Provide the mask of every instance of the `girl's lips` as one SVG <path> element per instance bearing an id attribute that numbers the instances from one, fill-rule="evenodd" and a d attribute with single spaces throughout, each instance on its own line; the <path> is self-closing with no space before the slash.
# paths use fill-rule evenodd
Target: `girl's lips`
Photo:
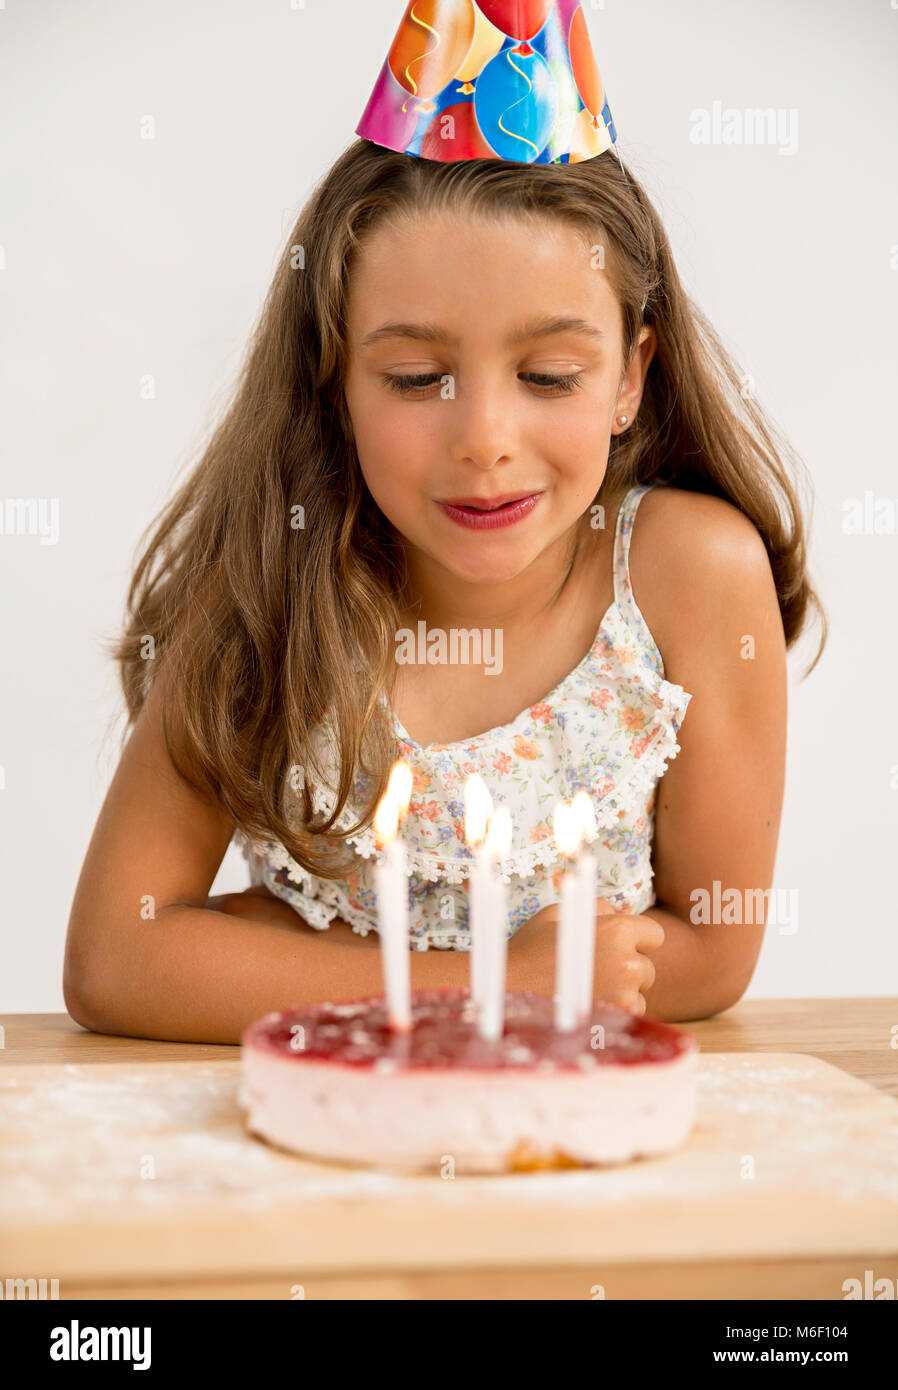
<path id="1" fill-rule="evenodd" d="M 453 521 L 470 529 L 495 529 L 511 525 L 522 519 L 531 512 L 543 494 L 535 493 L 500 507 L 489 510 L 479 510 L 472 507 L 449 503 L 439 503 L 445 514 Z"/>

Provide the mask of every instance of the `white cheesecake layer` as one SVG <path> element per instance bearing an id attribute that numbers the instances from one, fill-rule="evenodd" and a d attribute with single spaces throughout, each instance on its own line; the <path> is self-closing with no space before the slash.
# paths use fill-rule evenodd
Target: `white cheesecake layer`
<path id="1" fill-rule="evenodd" d="M 309 1157 L 404 1168 L 435 1170 L 451 1155 L 457 1172 L 504 1172 L 521 1145 L 536 1157 L 551 1159 L 558 1151 L 582 1164 L 611 1163 L 669 1152 L 685 1143 L 694 1121 L 697 1093 L 698 1047 L 667 1061 L 618 1065 L 607 1062 L 582 1071 L 502 1068 L 497 1070 L 357 1067 L 282 1055 L 264 1049 L 243 1046 L 240 1097 L 249 1131 L 283 1148 Z"/>

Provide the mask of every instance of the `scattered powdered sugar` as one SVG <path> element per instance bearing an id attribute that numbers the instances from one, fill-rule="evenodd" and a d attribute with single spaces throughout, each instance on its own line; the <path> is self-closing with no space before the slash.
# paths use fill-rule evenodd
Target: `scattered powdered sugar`
<path id="1" fill-rule="evenodd" d="M 240 1062 L 21 1066 L 0 1073 L 0 1220 L 55 1222 L 90 1208 L 92 1217 L 113 1219 L 124 1203 L 151 1213 L 206 1198 L 236 1211 L 269 1210 L 284 1202 L 413 1198 L 452 1206 L 472 1200 L 569 1202 L 589 1206 L 748 1191 L 821 1188 L 835 1201 L 877 1195 L 898 1205 L 898 1105 L 849 1078 L 839 1090 L 825 1088 L 820 1064 L 786 1065 L 767 1061 L 764 1055 L 704 1054 L 699 1059 L 697 1117 L 688 1141 L 677 1153 L 607 1167 L 455 1178 L 316 1162 L 278 1151 L 246 1132 L 239 1100 Z M 749 1182 L 743 1169 L 748 1159 L 755 1170 Z"/>
<path id="2" fill-rule="evenodd" d="M 887 1095 L 876 1093 L 859 1080 L 841 1074 L 840 1089 L 827 1089 L 820 1083 L 820 1062 L 806 1066 L 764 1065 L 763 1055 L 704 1055 L 698 1077 L 699 1113 L 716 1118 L 731 1145 L 754 1157 L 757 1169 L 773 1182 L 797 1181 L 802 1188 L 823 1188 L 846 1201 L 876 1193 L 898 1203 L 898 1105 Z"/>
<path id="3" fill-rule="evenodd" d="M 130 1065 L 21 1067 L 16 1075 L 0 1074 L 0 1219 L 32 1211 L 49 1221 L 82 1206 L 118 1208 L 125 1201 L 153 1210 L 196 1198 L 226 1199 L 237 1207 L 255 1208 L 276 1205 L 279 1200 L 403 1195 L 402 1178 L 391 1173 L 305 1161 L 271 1148 L 245 1131 L 238 1097 L 239 1063 L 187 1064 L 140 1066 Z"/>

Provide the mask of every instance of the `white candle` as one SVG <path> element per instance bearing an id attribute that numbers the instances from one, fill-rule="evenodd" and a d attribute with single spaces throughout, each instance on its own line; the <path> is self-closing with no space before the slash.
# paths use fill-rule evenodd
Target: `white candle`
<path id="1" fill-rule="evenodd" d="M 408 808 L 411 785 L 411 773 L 407 765 L 399 761 L 393 767 L 387 791 L 377 806 L 373 824 L 375 835 L 384 847 L 384 859 L 375 868 L 379 933 L 389 1025 L 396 1032 L 408 1032 L 411 1028 L 410 956 L 408 936 L 408 896 L 407 855 L 397 833 L 400 815 Z"/>
<path id="2" fill-rule="evenodd" d="M 499 874 L 496 861 L 509 853 L 511 838 L 511 818 L 505 807 L 498 809 L 490 821 L 485 849 L 488 857 L 490 878 L 487 893 L 486 939 L 487 943 L 485 978 L 482 1008 L 478 1017 L 478 1033 L 487 1040 L 495 1040 L 501 1037 L 504 1025 L 507 953 L 507 897 L 505 885 Z"/>
<path id="3" fill-rule="evenodd" d="M 475 774 L 466 779 L 464 790 L 465 811 L 464 816 L 466 842 L 473 851 L 473 860 L 469 876 L 468 923 L 470 950 L 470 994 L 479 1015 L 484 1003 L 489 965 L 488 925 L 490 918 L 490 891 L 492 875 L 492 855 L 485 844 L 489 819 L 492 812 L 492 801 L 485 783 Z"/>
<path id="4" fill-rule="evenodd" d="M 597 834 L 595 815 L 588 794 L 583 790 L 575 795 L 571 805 L 578 818 L 579 829 L 586 842 L 580 853 L 577 868 L 579 902 L 578 923 L 579 949 L 578 977 L 580 982 L 578 1001 L 578 1020 L 585 1021 L 591 1017 L 594 1001 L 593 993 L 596 921 L 596 859 L 589 846 Z"/>
<path id="5" fill-rule="evenodd" d="M 568 1031 L 576 1027 L 580 994 L 578 972 L 580 961 L 579 943 L 582 934 L 578 928 L 582 912 L 578 882 L 574 873 L 567 871 L 562 874 L 560 889 L 560 915 L 556 952 L 555 1027 L 560 1031 Z M 561 853 L 569 857 L 576 853 L 579 837 L 576 814 L 564 802 L 555 808 L 554 825 L 556 843 Z"/>

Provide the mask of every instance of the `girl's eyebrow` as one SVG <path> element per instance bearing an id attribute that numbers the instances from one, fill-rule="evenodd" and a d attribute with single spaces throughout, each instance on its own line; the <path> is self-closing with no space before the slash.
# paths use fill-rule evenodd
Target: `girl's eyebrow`
<path id="1" fill-rule="evenodd" d="M 520 327 L 509 335 L 505 345 L 512 346 L 524 340 L 564 333 L 576 334 L 599 341 L 605 336 L 602 331 L 582 318 L 574 316 L 543 316 Z M 448 334 L 437 324 L 394 321 L 385 323 L 362 339 L 361 348 L 368 348 L 388 339 L 405 338 L 429 342 L 439 342 L 456 348 L 459 344 L 456 336 Z"/>

